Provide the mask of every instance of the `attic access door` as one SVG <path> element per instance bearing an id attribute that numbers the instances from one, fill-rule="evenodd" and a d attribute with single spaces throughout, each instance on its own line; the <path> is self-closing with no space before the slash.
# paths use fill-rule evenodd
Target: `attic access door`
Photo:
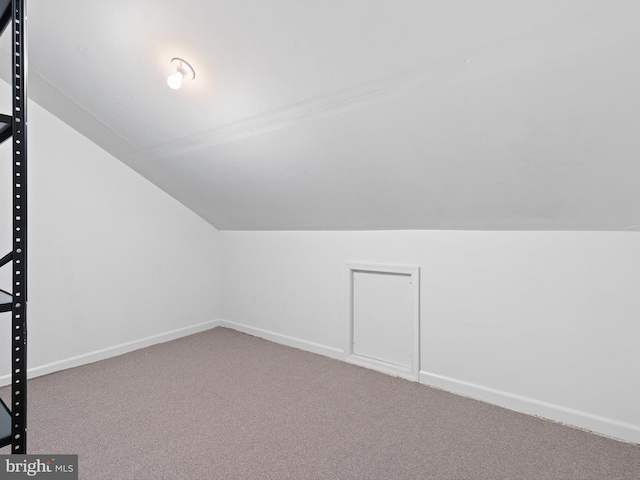
<path id="1" fill-rule="evenodd" d="M 347 330 L 346 361 L 417 381 L 419 373 L 419 269 L 415 267 L 400 267 L 348 264 L 350 300 Z"/>

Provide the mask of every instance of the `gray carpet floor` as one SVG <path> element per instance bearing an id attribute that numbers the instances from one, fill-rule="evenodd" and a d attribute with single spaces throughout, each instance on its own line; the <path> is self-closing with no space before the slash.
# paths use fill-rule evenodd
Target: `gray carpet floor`
<path id="1" fill-rule="evenodd" d="M 80 479 L 184 480 L 225 479 L 434 479 L 636 480 L 640 478 L 640 447 L 501 408 L 226 329 L 219 328 L 99 362 L 29 380 L 29 453 L 79 454 Z M 0 393 L 7 402 L 11 390 L 5 386 Z M 10 453 L 6 446 L 0 453 Z"/>

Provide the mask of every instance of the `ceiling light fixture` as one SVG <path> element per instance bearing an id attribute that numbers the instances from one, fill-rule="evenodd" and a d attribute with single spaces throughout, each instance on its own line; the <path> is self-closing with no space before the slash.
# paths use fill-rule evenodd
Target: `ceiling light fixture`
<path id="1" fill-rule="evenodd" d="M 195 72 L 193 68 L 187 62 L 182 59 L 178 58 L 174 58 L 171 60 L 171 64 L 176 71 L 168 77 L 167 84 L 173 89 L 179 89 L 182 84 L 182 80 L 185 79 L 191 80 L 195 78 Z"/>

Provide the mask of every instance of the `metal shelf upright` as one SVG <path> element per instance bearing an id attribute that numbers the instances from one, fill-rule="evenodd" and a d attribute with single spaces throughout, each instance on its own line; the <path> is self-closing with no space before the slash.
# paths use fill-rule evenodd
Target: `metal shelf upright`
<path id="1" fill-rule="evenodd" d="M 12 27 L 12 115 L 0 115 L 0 143 L 11 138 L 13 146 L 12 193 L 12 227 L 13 235 L 12 250 L 0 259 L 0 268 L 11 262 L 13 269 L 11 293 L 0 289 L 0 312 L 11 312 L 12 319 L 11 330 L 12 343 L 11 352 L 11 366 L 12 384 L 11 409 L 0 400 L 0 446 L 11 445 L 11 454 L 26 454 L 27 412 L 27 164 L 27 69 L 26 0 L 0 0 L 0 36 L 11 22 Z"/>

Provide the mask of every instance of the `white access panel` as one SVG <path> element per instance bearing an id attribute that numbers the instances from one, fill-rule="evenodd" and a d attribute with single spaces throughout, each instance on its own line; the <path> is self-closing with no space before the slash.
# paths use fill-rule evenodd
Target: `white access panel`
<path id="1" fill-rule="evenodd" d="M 351 264 L 350 269 L 351 306 L 349 324 L 347 330 L 348 343 L 347 348 L 347 359 L 353 363 L 414 379 L 418 377 L 418 338 L 419 314 L 418 309 L 419 281 L 417 268 L 385 267 L 364 266 Z"/>

